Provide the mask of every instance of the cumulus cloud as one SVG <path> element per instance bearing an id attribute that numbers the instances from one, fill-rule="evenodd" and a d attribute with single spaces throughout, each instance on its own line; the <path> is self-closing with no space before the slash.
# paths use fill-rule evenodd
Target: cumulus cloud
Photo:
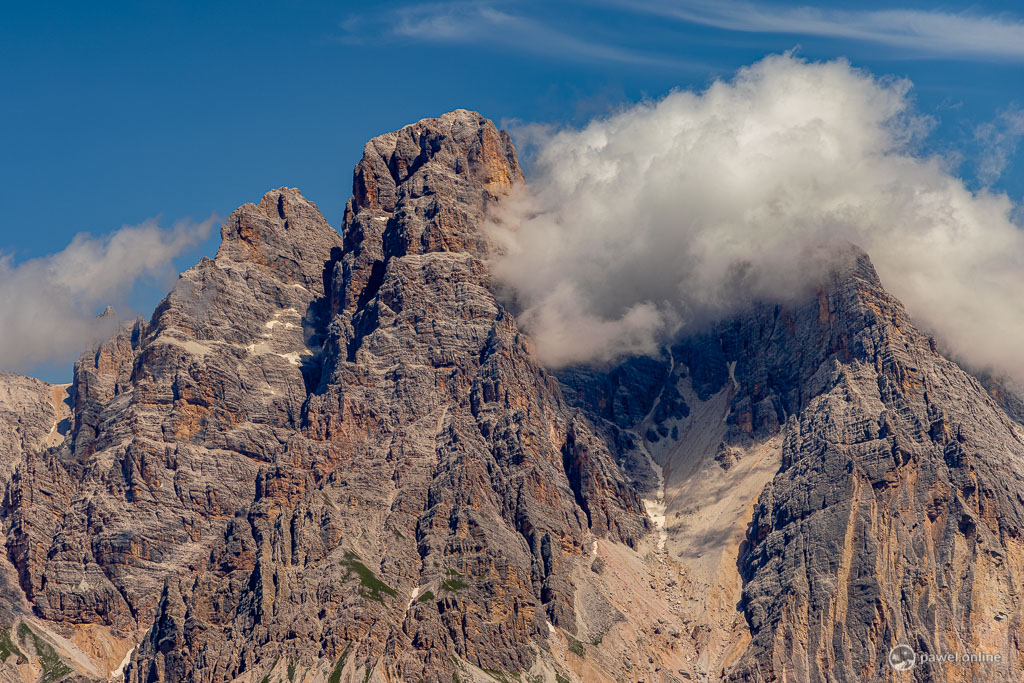
<path id="1" fill-rule="evenodd" d="M 695 325 L 733 312 L 754 300 L 793 297 L 820 274 L 821 254 L 852 242 L 869 252 L 886 287 L 903 301 L 919 326 L 940 337 L 954 356 L 1024 378 L 1024 234 L 1011 218 L 1013 203 L 1003 194 L 969 190 L 940 157 L 916 154 L 931 122 L 914 114 L 907 81 L 873 77 L 841 60 L 814 64 L 787 54 L 767 58 L 700 92 L 678 91 L 574 130 L 552 133 L 540 144 L 527 188 L 507 203 L 494 234 L 505 252 L 494 264 L 499 281 L 515 292 L 522 324 L 531 334 L 542 361 L 550 366 L 605 361 L 629 354 L 657 352 L 661 344 Z"/>
<path id="2" fill-rule="evenodd" d="M 162 229 L 152 220 L 137 226 L 126 226 L 106 236 L 94 237 L 86 233 L 77 234 L 68 246 L 60 252 L 15 264 L 11 255 L 0 254 L 0 368 L 23 371 L 39 363 L 68 361 L 89 345 L 113 332 L 118 323 L 116 316 L 96 317 L 107 304 L 120 304 L 135 282 L 145 278 L 164 278 L 174 274 L 172 259 L 189 247 L 197 244 L 210 235 L 214 222 L 213 217 L 200 223 L 180 222 L 171 229 Z"/>

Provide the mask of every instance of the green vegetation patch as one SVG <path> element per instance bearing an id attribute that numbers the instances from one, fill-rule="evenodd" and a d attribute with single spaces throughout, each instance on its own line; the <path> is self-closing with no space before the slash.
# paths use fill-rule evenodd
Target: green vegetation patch
<path id="1" fill-rule="evenodd" d="M 270 673 L 272 673 L 275 668 L 280 660 L 280 655 L 275 658 L 273 665 L 271 665 L 270 670 L 261 680 L 261 683 L 269 683 L 270 677 Z"/>
<path id="2" fill-rule="evenodd" d="M 429 590 L 427 590 L 417 598 L 417 601 L 422 603 L 432 601 L 436 598 L 433 592 Z"/>
<path id="3" fill-rule="evenodd" d="M 11 638 L 10 628 L 6 628 L 0 631 L 0 662 L 5 662 L 12 654 L 17 656 L 19 661 L 27 659 Z"/>
<path id="4" fill-rule="evenodd" d="M 357 555 L 350 551 L 345 553 L 345 559 L 340 563 L 347 569 L 344 579 L 348 579 L 354 574 L 359 578 L 362 588 L 359 593 L 363 597 L 384 604 L 383 595 L 394 597 L 397 592 L 381 580 L 364 564 L 360 561 Z"/>
<path id="5" fill-rule="evenodd" d="M 340 679 L 342 674 L 343 669 L 351 648 L 351 642 L 345 648 L 334 669 L 328 679 L 328 683 L 340 683 Z"/>
<path id="6" fill-rule="evenodd" d="M 287 671 L 288 681 L 294 681 L 294 678 L 296 670 L 296 666 L 294 660 L 289 660 Z"/>
<path id="7" fill-rule="evenodd" d="M 522 680 L 521 679 L 518 673 L 506 671 L 483 668 L 481 669 L 488 675 L 501 683 L 514 683 Z"/>
<path id="8" fill-rule="evenodd" d="M 570 679 L 564 676 L 560 672 L 555 672 L 556 683 L 571 683 Z"/>
<path id="9" fill-rule="evenodd" d="M 461 579 L 465 576 L 455 569 L 447 566 L 444 569 L 444 573 L 447 578 L 441 583 L 441 588 L 448 592 L 456 592 L 469 587 L 469 583 Z"/>
<path id="10" fill-rule="evenodd" d="M 19 624 L 18 635 L 21 642 L 25 643 L 27 638 L 31 638 L 37 656 L 42 667 L 42 673 L 38 683 L 55 683 L 72 673 L 72 669 L 65 664 L 52 646 L 35 634 L 26 624 Z"/>
<path id="11" fill-rule="evenodd" d="M 344 666 L 344 657 L 337 662 L 328 679 L 328 683 L 340 683 L 341 676 Z"/>
<path id="12" fill-rule="evenodd" d="M 457 578 L 449 578 L 442 582 L 441 588 L 449 592 L 456 592 L 466 588 L 470 585 Z"/>
<path id="13" fill-rule="evenodd" d="M 585 654 L 585 645 L 580 641 L 570 635 L 566 634 L 568 641 L 568 649 L 578 656 L 583 657 Z"/>

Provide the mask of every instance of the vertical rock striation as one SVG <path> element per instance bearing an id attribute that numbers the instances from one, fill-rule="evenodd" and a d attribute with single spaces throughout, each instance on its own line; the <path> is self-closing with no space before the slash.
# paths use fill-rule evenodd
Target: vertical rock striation
<path id="1" fill-rule="evenodd" d="M 735 680 L 778 678 L 853 680 L 898 680 L 885 657 L 900 642 L 926 654 L 982 652 L 1001 655 L 1002 663 L 922 667 L 913 674 L 922 680 L 1009 680 L 1019 678 L 1024 667 L 1021 659 L 1024 576 L 1024 439 L 1021 431 L 975 379 L 938 353 L 934 342 L 914 328 L 900 303 L 884 291 L 866 256 L 860 254 L 818 293 L 817 301 L 787 316 L 779 309 L 734 327 L 722 338 L 725 355 L 737 359 L 736 376 L 743 390 L 732 403 L 737 424 L 752 434 L 784 428 L 781 470 L 759 496 L 740 563 L 744 580 L 743 609 L 754 635 L 750 648 L 729 676 Z M 755 354 L 742 354 L 744 341 L 762 340 Z"/>

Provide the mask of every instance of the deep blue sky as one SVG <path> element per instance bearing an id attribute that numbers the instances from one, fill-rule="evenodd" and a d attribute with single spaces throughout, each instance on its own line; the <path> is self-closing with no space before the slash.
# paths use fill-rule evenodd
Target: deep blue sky
<path id="1" fill-rule="evenodd" d="M 934 3 L 906 2 L 910 29 L 867 13 L 892 3 L 860 3 L 857 15 L 806 15 L 796 5 L 762 1 L 723 12 L 714 3 L 659 0 L 634 4 L 512 1 L 487 3 L 261 2 L 213 3 L 7 3 L 0 25 L 1 130 L 0 181 L 7 197 L 0 215 L 0 248 L 17 262 L 61 250 L 80 230 L 100 234 L 159 215 L 163 225 L 183 217 L 227 216 L 233 208 L 281 185 L 298 186 L 337 228 L 351 187 L 351 171 L 368 137 L 456 108 L 476 109 L 497 121 L 579 123 L 645 97 L 659 97 L 675 87 L 700 87 L 770 53 L 795 48 L 808 59 L 845 58 L 877 75 L 891 74 L 912 80 L 919 111 L 937 119 L 931 148 L 963 157 L 960 174 L 973 179 L 976 127 L 1024 104 L 1024 53 L 1013 47 L 1016 36 L 1024 46 L 1024 14 L 1015 3 L 946 4 L 942 16 L 933 13 Z M 1016 153 L 995 187 L 1019 202 L 1024 192 L 1024 154 Z M 148 316 L 163 286 L 138 288 L 130 301 Z M 179 270 L 216 251 L 217 237 L 178 259 Z M 67 381 L 68 365 L 58 363 L 37 370 L 44 378 Z M 1008 38 L 990 27 L 1007 26 Z"/>

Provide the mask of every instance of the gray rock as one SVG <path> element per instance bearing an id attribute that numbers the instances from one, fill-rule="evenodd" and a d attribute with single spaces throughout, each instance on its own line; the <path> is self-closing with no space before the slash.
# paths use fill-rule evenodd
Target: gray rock
<path id="1" fill-rule="evenodd" d="M 755 639 L 729 677 L 737 681 L 776 677 L 852 681 L 894 678 L 885 656 L 896 643 L 907 643 L 923 652 L 986 652 L 1003 655 L 1003 663 L 974 666 L 974 681 L 1019 679 L 1023 666 L 1015 625 L 1024 616 L 1019 598 L 1020 535 L 1024 527 L 1024 445 L 1020 431 L 971 375 L 940 355 L 910 321 L 900 303 L 884 291 L 866 256 L 859 254 L 818 292 L 817 300 L 794 310 L 765 310 L 722 334 L 724 354 L 737 360 L 736 376 L 743 390 L 732 402 L 737 427 L 752 434 L 784 428 L 783 467 L 759 498 L 742 560 L 744 610 Z M 764 340 L 754 353 L 741 351 L 754 338 Z M 958 672 L 936 673 L 933 668 L 920 674 L 956 678 Z"/>
<path id="2" fill-rule="evenodd" d="M 71 412 L 66 387 L 0 371 L 0 502 L 15 470 L 27 453 L 43 451 L 62 442 L 69 429 Z M 0 629 L 12 623 L 16 616 L 27 612 L 30 607 L 19 588 L 16 570 L 4 552 L 0 557 Z M 0 532 L 5 528 L 0 524 Z"/>

